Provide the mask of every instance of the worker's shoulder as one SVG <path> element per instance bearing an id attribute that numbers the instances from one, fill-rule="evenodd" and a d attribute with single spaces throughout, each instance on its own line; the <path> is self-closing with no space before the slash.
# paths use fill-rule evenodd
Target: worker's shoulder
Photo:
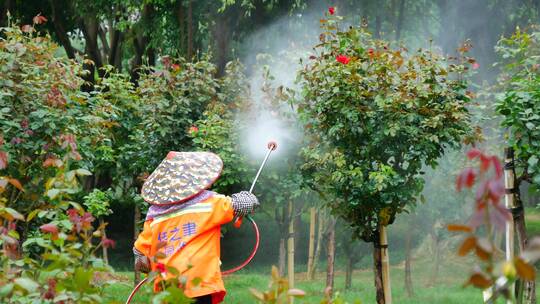
<path id="1" fill-rule="evenodd" d="M 231 198 L 225 195 L 217 193 L 213 193 L 213 195 L 209 197 L 206 201 L 207 202 L 215 202 L 226 201 L 230 201 Z"/>

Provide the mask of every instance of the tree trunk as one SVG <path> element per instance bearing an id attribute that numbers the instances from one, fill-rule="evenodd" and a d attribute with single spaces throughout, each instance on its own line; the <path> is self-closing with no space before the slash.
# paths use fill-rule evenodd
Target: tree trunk
<path id="1" fill-rule="evenodd" d="M 108 55 L 108 64 L 114 66 L 119 73 L 122 68 L 121 66 L 122 44 L 125 34 L 114 27 L 118 21 L 118 17 L 114 20 L 109 20 L 109 37 L 110 45 Z"/>
<path id="2" fill-rule="evenodd" d="M 183 4 L 183 0 L 179 0 L 178 2 L 177 0 L 177 11 L 176 15 L 177 19 L 179 35 L 178 52 L 179 56 L 185 56 L 186 47 L 185 40 L 186 32 L 185 27 L 185 9 Z"/>
<path id="3" fill-rule="evenodd" d="M 284 237 L 280 237 L 279 246 L 279 250 L 278 267 L 278 271 L 279 269 L 280 276 L 283 276 L 285 272 L 286 260 L 286 250 L 285 239 Z"/>
<path id="4" fill-rule="evenodd" d="M 326 289 L 329 295 L 333 295 L 334 285 L 334 279 L 335 245 L 335 229 L 336 221 L 333 217 L 329 221 L 327 236 L 328 236 L 327 241 L 327 270 L 326 285 Z"/>
<path id="5" fill-rule="evenodd" d="M 135 54 L 132 62 L 131 71 L 131 82 L 136 83 L 140 77 L 140 68 L 143 63 L 143 57 L 145 53 L 147 54 L 149 63 L 150 65 L 154 65 L 155 60 L 155 56 L 153 48 L 148 48 L 149 40 L 148 36 L 145 35 L 144 31 L 134 33 L 133 43 Z M 152 22 L 152 18 L 154 13 L 154 7 L 150 4 L 144 5 L 141 18 L 141 22 L 146 23 Z"/>
<path id="6" fill-rule="evenodd" d="M 141 219 L 141 214 L 140 209 L 138 205 L 135 205 L 134 214 L 134 225 L 133 229 L 134 235 L 134 243 L 137 239 L 139 234 L 140 233 L 138 224 Z M 134 279 L 134 285 L 136 285 L 140 282 L 141 278 L 141 274 L 140 272 L 135 270 Z"/>
<path id="7" fill-rule="evenodd" d="M 373 261 L 374 283 L 376 291 L 376 300 L 377 304 L 385 304 L 384 295 L 383 283 L 382 272 L 382 260 L 380 246 L 380 241 L 376 238 L 373 243 L 374 248 L 373 249 Z M 379 231 L 374 234 L 378 236 Z"/>
<path id="8" fill-rule="evenodd" d="M 193 5 L 191 0 L 188 1 L 187 31 L 187 58 L 188 60 L 192 60 L 194 48 L 193 33 Z"/>
<path id="9" fill-rule="evenodd" d="M 382 19 L 379 13 L 378 12 L 375 18 L 375 22 L 374 37 L 379 40 L 381 31 L 382 23 Z"/>
<path id="10" fill-rule="evenodd" d="M 108 249 L 106 246 L 102 246 L 102 251 L 103 259 L 106 265 L 110 264 L 109 263 L 108 256 Z M 105 224 L 105 223 L 102 217 L 99 220 L 100 226 L 104 226 L 103 231 L 102 240 L 107 238 Z"/>
<path id="11" fill-rule="evenodd" d="M 406 0 L 398 0 L 400 1 L 399 5 L 399 9 L 398 14 L 396 25 L 396 41 L 399 41 L 401 37 L 401 33 L 403 24 L 404 17 L 405 5 Z"/>
<path id="12" fill-rule="evenodd" d="M 289 212 L 288 238 L 287 254 L 287 258 L 288 270 L 287 269 L 288 277 L 288 288 L 294 288 L 295 277 L 294 262 L 294 232 L 295 234 L 294 226 L 295 218 L 294 214 L 295 212 L 292 200 L 290 201 L 288 206 Z M 289 303 L 293 303 L 293 297 L 289 297 Z"/>
<path id="13" fill-rule="evenodd" d="M 411 258 L 412 260 L 411 251 L 411 244 L 412 234 L 411 230 L 413 229 L 408 229 L 406 239 L 406 248 L 405 269 L 405 288 L 407 292 L 408 297 L 410 297 L 414 296 L 414 292 L 413 287 L 411 271 Z"/>
<path id="14" fill-rule="evenodd" d="M 346 270 L 345 285 L 345 289 L 348 290 L 351 288 L 352 284 L 352 277 L 354 262 L 352 255 L 347 258 Z"/>
<path id="15" fill-rule="evenodd" d="M 430 281 L 427 286 L 431 286 L 435 284 L 438 278 L 440 262 L 439 237 L 436 234 L 436 232 L 432 232 L 431 236 L 432 236 L 433 251 L 434 263 L 433 267 Z"/>
<path id="16" fill-rule="evenodd" d="M 90 58 L 98 69 L 103 66 L 103 62 L 98 44 L 99 23 L 96 16 L 91 15 L 87 15 L 82 20 L 82 29 L 85 39 L 85 52 Z"/>
<path id="17" fill-rule="evenodd" d="M 316 273 L 322 247 L 323 232 L 324 232 L 326 220 L 325 221 L 325 216 L 323 211 L 319 211 L 318 217 L 319 219 L 319 223 L 317 231 L 317 238 L 315 252 L 312 267 L 310 271 L 311 276 L 308 277 L 309 280 L 314 280 L 315 278 Z"/>
<path id="18" fill-rule="evenodd" d="M 505 149 L 505 187 L 507 193 L 505 197 L 506 203 L 506 207 L 509 208 L 513 216 L 513 227 L 507 227 L 507 259 L 513 259 L 514 254 L 513 251 L 514 247 L 513 236 L 514 229 L 516 231 L 520 253 L 523 253 L 528 243 L 528 238 L 526 232 L 524 208 L 521 200 L 520 183 L 515 178 L 514 155 L 514 150 L 510 147 Z M 524 281 L 519 280 L 516 285 L 517 302 L 520 303 L 523 295 L 523 303 L 530 304 L 536 303 L 536 290 L 535 281 Z"/>
<path id="19" fill-rule="evenodd" d="M 61 10 L 58 9 L 61 5 L 58 0 L 50 0 L 51 13 L 51 17 L 53 25 L 54 25 L 55 33 L 58 39 L 64 48 L 69 59 L 75 59 L 75 50 L 71 44 L 69 37 L 66 31 L 63 23 L 63 19 L 61 15 Z"/>
<path id="20" fill-rule="evenodd" d="M 288 219 L 288 210 L 287 206 L 281 206 L 281 209 L 277 208 L 275 214 L 277 220 L 279 235 L 279 248 L 278 265 L 278 269 L 281 277 L 285 275 L 287 249 L 286 248 L 286 242 L 288 231 L 288 225 L 287 227 Z M 281 216 L 279 214 L 281 210 Z"/>
<path id="21" fill-rule="evenodd" d="M 228 57 L 228 49 L 230 41 L 230 37 L 231 31 L 229 25 L 229 20 L 230 16 L 226 13 L 220 13 L 217 17 L 215 26 L 213 32 L 214 43 L 214 47 L 216 55 L 216 65 L 218 70 L 217 75 L 219 77 L 224 75 L 226 65 Z"/>
<path id="22" fill-rule="evenodd" d="M 313 263 L 315 247 L 315 237 L 316 217 L 317 215 L 316 208 L 312 207 L 310 209 L 310 220 L 309 237 L 308 254 L 307 273 L 307 277 L 311 279 L 313 268 Z"/>

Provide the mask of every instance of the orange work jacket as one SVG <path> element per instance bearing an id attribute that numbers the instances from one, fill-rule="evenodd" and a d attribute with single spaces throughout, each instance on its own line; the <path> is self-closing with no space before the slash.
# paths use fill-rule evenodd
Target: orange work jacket
<path id="1" fill-rule="evenodd" d="M 148 257 L 155 256 L 158 251 L 157 247 L 160 242 L 167 243 L 158 250 L 166 257 L 158 261 L 166 266 L 176 268 L 182 277 L 187 279 L 185 286 L 185 296 L 192 298 L 212 294 L 213 303 L 221 303 L 226 293 L 220 270 L 220 226 L 233 220 L 233 208 L 230 198 L 216 193 L 205 200 L 176 211 L 151 219 L 147 219 L 144 224 L 144 228 L 135 243 L 135 248 Z M 156 264 L 151 262 L 151 270 L 156 271 Z M 174 276 L 171 274 L 166 274 L 167 279 Z M 155 289 L 158 283 L 156 279 Z"/>

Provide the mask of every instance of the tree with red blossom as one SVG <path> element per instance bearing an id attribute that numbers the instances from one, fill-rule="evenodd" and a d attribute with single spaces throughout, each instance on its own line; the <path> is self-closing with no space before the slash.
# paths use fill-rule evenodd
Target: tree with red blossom
<path id="1" fill-rule="evenodd" d="M 391 224 L 399 213 L 410 211 L 423 187 L 422 170 L 424 166 L 436 167 L 438 159 L 448 147 L 457 147 L 466 139 L 473 136 L 468 109 L 470 98 L 466 93 L 468 85 L 467 71 L 468 61 L 443 57 L 429 50 L 421 49 L 409 54 L 407 49 L 393 46 L 387 41 L 375 39 L 363 26 L 352 26 L 343 31 L 339 30 L 339 17 L 333 16 L 321 21 L 323 32 L 320 37 L 320 43 L 315 48 L 317 56 L 306 63 L 299 76 L 303 94 L 296 104 L 300 118 L 304 124 L 309 144 L 302 150 L 307 162 L 303 167 L 304 179 L 320 191 L 329 192 L 336 199 L 327 203 L 335 213 L 351 224 L 357 237 L 374 244 L 374 259 L 378 303 L 384 303 L 386 295 L 382 287 L 382 248 L 388 244 L 380 244 L 386 226 Z M 462 177 L 467 184 L 473 182 L 472 174 Z"/>

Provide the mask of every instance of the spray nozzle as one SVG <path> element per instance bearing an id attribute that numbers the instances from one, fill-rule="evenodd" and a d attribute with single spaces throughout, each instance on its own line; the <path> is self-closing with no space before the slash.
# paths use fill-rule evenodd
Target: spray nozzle
<path id="1" fill-rule="evenodd" d="M 267 148 L 273 151 L 277 149 L 277 145 L 276 141 L 272 141 L 274 140 L 270 141 L 267 144 Z"/>

